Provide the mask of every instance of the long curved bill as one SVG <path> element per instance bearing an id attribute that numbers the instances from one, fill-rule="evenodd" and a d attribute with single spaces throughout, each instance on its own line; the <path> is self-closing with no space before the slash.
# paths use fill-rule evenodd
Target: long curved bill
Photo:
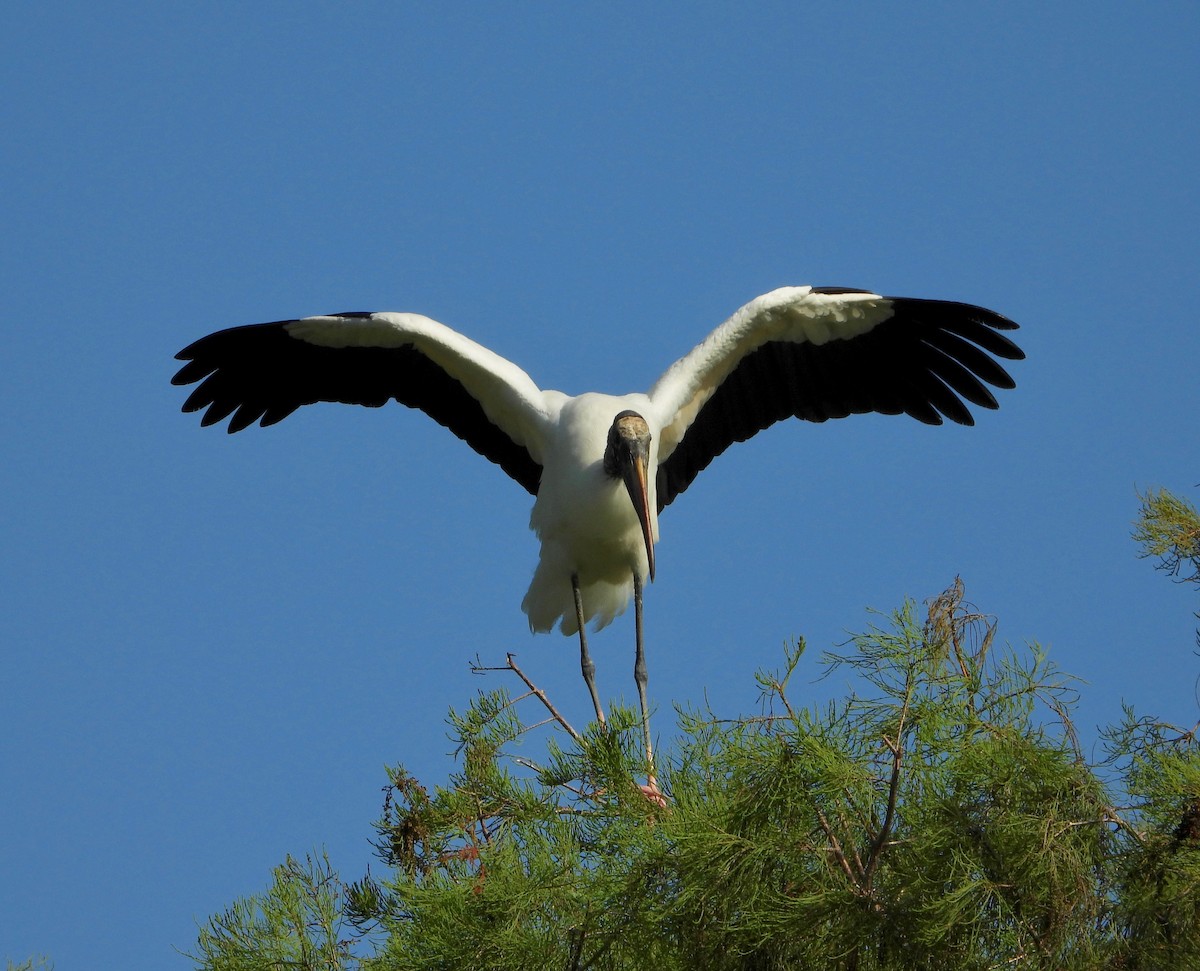
<path id="1" fill-rule="evenodd" d="M 647 485 L 648 471 L 648 451 L 644 446 L 634 450 L 623 470 L 623 479 L 637 514 L 641 526 L 647 554 L 649 578 L 653 582 L 655 574 L 654 546 L 649 494 Z"/>

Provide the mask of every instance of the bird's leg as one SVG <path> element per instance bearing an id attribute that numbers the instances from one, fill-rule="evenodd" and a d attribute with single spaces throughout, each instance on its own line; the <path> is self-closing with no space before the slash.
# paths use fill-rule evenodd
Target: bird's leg
<path id="1" fill-rule="evenodd" d="M 597 719 L 602 727 L 606 727 L 606 719 L 599 698 L 594 678 L 595 672 L 595 665 L 590 656 L 587 644 L 582 597 L 577 574 L 572 574 L 571 581 L 577 618 L 581 650 L 581 670 L 593 702 Z"/>
<path id="2" fill-rule="evenodd" d="M 636 569 L 633 574 L 634 587 L 636 651 L 634 674 L 639 696 L 646 755 L 648 778 L 648 785 L 657 792 L 657 786 L 654 773 L 652 744 L 646 693 L 648 678 L 644 649 L 643 624 L 643 581 Z"/>

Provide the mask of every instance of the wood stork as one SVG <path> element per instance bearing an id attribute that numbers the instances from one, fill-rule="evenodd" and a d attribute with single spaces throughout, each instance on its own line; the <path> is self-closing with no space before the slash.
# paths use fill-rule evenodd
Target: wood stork
<path id="1" fill-rule="evenodd" d="M 176 355 L 185 362 L 173 379 L 176 386 L 200 382 L 183 405 L 184 412 L 204 411 L 202 426 L 229 419 L 228 432 L 277 423 L 303 405 L 327 400 L 377 407 L 392 399 L 426 412 L 536 496 L 529 523 L 541 541 L 540 558 L 522 605 L 533 631 L 547 632 L 557 623 L 564 635 L 579 634 L 582 672 L 600 722 L 604 721 L 585 633 L 587 621 L 600 630 L 635 599 L 636 674 L 648 768 L 653 779 L 642 624 L 644 579 L 654 579 L 658 516 L 727 447 L 788 416 L 818 422 L 866 412 L 905 413 L 923 422 L 974 424 L 966 402 L 992 410 L 998 405 L 987 385 L 1011 389 L 1015 383 L 995 359 L 1022 360 L 1024 352 L 1000 333 L 1018 326 L 995 312 L 957 302 L 889 297 L 857 289 L 800 286 L 777 289 L 749 302 L 664 373 L 647 394 L 573 396 L 539 388 L 522 369 L 444 325 L 414 313 L 344 313 L 236 327 L 201 338 Z"/>

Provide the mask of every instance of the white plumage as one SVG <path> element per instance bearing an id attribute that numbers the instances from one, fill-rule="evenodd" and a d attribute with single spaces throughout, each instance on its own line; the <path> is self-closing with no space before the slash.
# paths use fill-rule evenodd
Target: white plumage
<path id="1" fill-rule="evenodd" d="M 564 634 L 580 633 L 584 671 L 596 700 L 580 618 L 601 628 L 625 607 L 645 576 L 653 579 L 653 544 L 658 538 L 657 515 L 726 447 L 788 416 L 817 421 L 865 412 L 906 413 L 926 423 L 974 423 L 965 401 L 988 409 L 998 406 L 987 385 L 1010 389 L 1014 382 L 994 358 L 1020 360 L 1024 353 L 1000 333 L 1017 325 L 989 310 L 954 302 L 886 297 L 862 290 L 804 287 L 777 289 L 749 302 L 664 373 L 647 394 L 571 396 L 539 389 L 523 370 L 459 333 L 423 316 L 405 313 L 340 314 L 232 328 L 201 338 L 177 355 L 186 362 L 172 380 L 177 384 L 200 383 L 184 404 L 185 412 L 205 409 L 204 426 L 229 418 L 229 432 L 277 422 L 304 404 L 329 400 L 377 407 L 392 399 L 430 414 L 536 496 L 529 524 L 541 541 L 540 559 L 522 606 L 534 631 L 548 631 L 557 623 Z M 644 665 L 638 682 L 644 701 Z"/>
<path id="2" fill-rule="evenodd" d="M 586 619 L 598 631 L 626 608 L 632 594 L 634 570 L 642 577 L 649 576 L 648 555 L 639 519 L 623 484 L 604 473 L 603 460 L 609 429 L 616 415 L 631 410 L 645 417 L 652 430 L 648 468 L 657 468 L 658 442 L 656 411 L 650 398 L 641 394 L 614 396 L 593 393 L 572 397 L 549 391 L 549 443 L 545 450 L 541 483 L 529 522 L 542 543 L 541 556 L 522 606 L 533 631 L 548 632 L 559 620 L 562 633 L 569 636 L 578 632 L 570 581 L 572 574 L 578 576 Z M 652 539 L 658 540 L 656 485 L 651 475 L 647 483 Z"/>

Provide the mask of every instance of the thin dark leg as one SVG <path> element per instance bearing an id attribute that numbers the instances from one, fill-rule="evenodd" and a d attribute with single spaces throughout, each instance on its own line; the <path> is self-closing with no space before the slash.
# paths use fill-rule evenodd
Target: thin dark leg
<path id="1" fill-rule="evenodd" d="M 636 651 L 634 674 L 639 696 L 644 737 L 648 776 L 650 783 L 654 784 L 653 753 L 646 691 L 648 680 L 648 676 L 644 650 L 643 623 L 643 589 L 641 576 L 635 571 L 633 576 L 634 584 Z"/>
<path id="2" fill-rule="evenodd" d="M 599 698 L 594 678 L 595 672 L 595 665 L 590 656 L 587 644 L 581 592 L 576 574 L 572 574 L 571 581 L 577 617 L 581 650 L 581 670 L 593 702 L 597 719 L 602 727 L 606 727 L 606 719 Z"/>

